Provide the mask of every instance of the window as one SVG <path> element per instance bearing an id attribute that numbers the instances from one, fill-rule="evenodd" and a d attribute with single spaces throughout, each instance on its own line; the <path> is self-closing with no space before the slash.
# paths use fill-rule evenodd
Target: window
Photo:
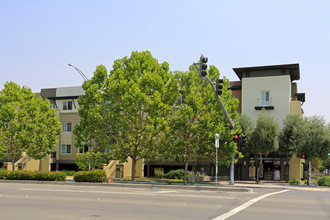
<path id="1" fill-rule="evenodd" d="M 65 132 L 71 132 L 72 130 L 72 123 L 62 123 L 62 131 Z"/>
<path id="2" fill-rule="evenodd" d="M 71 145 L 69 144 L 62 144 L 61 149 L 61 154 L 71 154 Z"/>
<path id="3" fill-rule="evenodd" d="M 72 101 L 63 101 L 63 110 L 72 110 Z"/>
<path id="4" fill-rule="evenodd" d="M 82 146 L 84 147 L 78 148 L 78 152 L 81 154 L 86 153 L 84 152 L 88 152 L 88 146 L 86 145 Z"/>
<path id="5" fill-rule="evenodd" d="M 269 98 L 269 91 L 264 91 L 262 92 L 261 93 L 261 106 L 268 106 L 270 105 Z"/>
<path id="6" fill-rule="evenodd" d="M 50 108 L 52 109 L 56 108 L 56 104 L 54 103 L 50 103 Z"/>

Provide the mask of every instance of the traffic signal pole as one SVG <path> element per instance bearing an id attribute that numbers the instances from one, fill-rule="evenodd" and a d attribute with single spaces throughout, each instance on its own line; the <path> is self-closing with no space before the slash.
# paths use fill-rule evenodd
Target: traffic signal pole
<path id="1" fill-rule="evenodd" d="M 206 78 L 211 86 L 219 102 L 221 107 L 224 112 L 227 119 L 230 125 L 231 130 L 235 131 L 234 130 L 234 123 L 230 118 L 228 113 L 219 95 L 216 88 L 214 86 L 212 81 L 208 78 L 206 70 L 207 69 L 207 65 L 206 64 L 208 59 L 202 55 L 201 54 L 199 68 L 198 66 L 195 62 L 194 64 L 197 68 L 199 71 L 199 75 L 201 79 L 204 78 Z M 234 154 L 233 152 L 231 160 L 230 177 L 230 185 L 234 185 Z"/>
<path id="2" fill-rule="evenodd" d="M 231 120 L 229 115 L 220 97 L 217 93 L 215 88 L 212 82 L 208 77 L 209 76 L 205 76 L 209 83 L 212 87 L 215 94 L 221 106 L 222 110 L 223 110 L 228 121 L 230 125 L 231 130 L 235 131 L 234 130 L 234 122 Z M 231 160 L 230 175 L 230 185 L 234 185 L 234 154 L 233 152 Z"/>

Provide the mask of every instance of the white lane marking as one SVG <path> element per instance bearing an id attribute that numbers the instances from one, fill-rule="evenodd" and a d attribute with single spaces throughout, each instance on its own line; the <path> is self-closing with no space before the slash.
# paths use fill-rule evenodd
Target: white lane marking
<path id="1" fill-rule="evenodd" d="M 140 193 L 134 192 L 120 192 L 100 191 L 95 191 L 83 190 L 55 189 L 44 189 L 24 188 L 19 188 L 19 190 L 28 191 L 38 191 L 57 192 L 64 192 L 83 193 L 93 193 L 112 194 L 116 194 L 135 195 L 143 195 L 156 196 L 160 195 L 159 193 L 155 192 L 138 192 Z M 193 195 L 178 194 L 160 194 L 164 196 L 178 197 L 182 197 L 199 198 L 203 198 L 222 199 L 237 199 L 234 197 L 214 196 Z"/>
<path id="2" fill-rule="evenodd" d="M 228 218 L 233 215 L 234 215 L 250 206 L 255 203 L 263 199 L 272 195 L 273 195 L 286 192 L 290 190 L 288 189 L 286 190 L 284 190 L 276 192 L 265 194 L 256 198 L 252 199 L 249 201 L 229 211 L 228 212 L 221 215 L 213 219 L 214 220 L 223 220 Z"/>
<path id="3" fill-rule="evenodd" d="M 153 192 L 156 193 L 160 194 L 165 193 L 177 193 L 177 191 L 155 191 L 157 192 Z"/>

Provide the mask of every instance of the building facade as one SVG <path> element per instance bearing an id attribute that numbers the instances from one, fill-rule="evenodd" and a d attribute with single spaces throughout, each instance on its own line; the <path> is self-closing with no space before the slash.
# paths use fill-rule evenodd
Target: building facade
<path id="1" fill-rule="evenodd" d="M 84 95 L 84 91 L 80 85 L 75 87 L 52 88 L 48 89 L 41 89 L 40 95 L 45 99 L 49 99 L 51 103 L 51 107 L 56 109 L 57 116 L 62 124 L 62 132 L 58 138 L 58 142 L 55 147 L 52 155 L 51 166 L 51 170 L 76 170 L 77 168 L 75 161 L 77 153 L 84 153 L 84 149 L 79 149 L 75 147 L 76 140 L 73 131 L 74 127 L 79 123 L 80 119 L 78 111 L 79 106 L 78 101 L 79 96 Z"/>
<path id="2" fill-rule="evenodd" d="M 282 128 L 284 118 L 288 115 L 293 114 L 302 115 L 302 110 L 301 106 L 305 100 L 305 93 L 298 93 L 296 81 L 300 79 L 300 75 L 299 64 L 287 64 L 285 65 L 279 65 L 235 68 L 233 69 L 240 81 L 231 84 L 236 84 L 236 89 L 233 91 L 233 95 L 240 100 L 240 108 L 238 111 L 248 116 L 255 121 L 261 112 L 273 116 Z M 269 180 L 286 180 L 294 178 L 301 179 L 303 174 L 303 165 L 300 159 L 293 156 L 289 162 L 286 155 L 276 151 L 264 156 L 261 169 L 261 178 Z M 253 158 L 244 158 L 239 165 L 240 174 L 238 178 L 244 179 L 255 179 L 255 170 Z M 237 86 L 240 84 L 241 88 Z"/>

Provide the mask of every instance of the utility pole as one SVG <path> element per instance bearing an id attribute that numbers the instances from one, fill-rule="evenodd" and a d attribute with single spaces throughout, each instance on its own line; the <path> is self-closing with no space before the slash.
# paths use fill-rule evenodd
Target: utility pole
<path id="1" fill-rule="evenodd" d="M 219 134 L 215 134 L 215 140 L 216 156 L 216 173 L 215 177 L 216 185 L 217 187 L 218 179 L 217 181 L 218 173 L 218 156 L 219 140 Z"/>
<path id="2" fill-rule="evenodd" d="M 70 66 L 76 69 L 77 72 L 81 75 L 84 80 L 84 81 L 88 81 L 88 79 L 84 73 L 79 69 L 75 66 L 70 63 L 67 65 Z M 91 171 L 91 158 L 92 154 L 91 149 L 92 140 L 90 140 L 90 143 L 88 147 L 89 149 L 88 148 L 89 152 L 89 171 Z"/>
<path id="3" fill-rule="evenodd" d="M 211 80 L 208 78 L 207 73 L 207 66 L 208 58 L 201 55 L 200 59 L 199 66 L 195 63 L 194 64 L 197 68 L 199 71 L 199 75 L 201 79 L 206 78 L 211 86 L 221 106 L 222 110 L 223 110 L 228 121 L 230 125 L 231 130 L 235 131 L 234 130 L 234 124 L 232 120 L 231 120 L 227 111 L 218 93 L 218 87 L 216 90 Z M 230 177 L 230 185 L 234 185 L 234 154 L 233 152 L 231 160 Z M 221 82 L 221 80 L 217 80 L 217 82 Z"/>

